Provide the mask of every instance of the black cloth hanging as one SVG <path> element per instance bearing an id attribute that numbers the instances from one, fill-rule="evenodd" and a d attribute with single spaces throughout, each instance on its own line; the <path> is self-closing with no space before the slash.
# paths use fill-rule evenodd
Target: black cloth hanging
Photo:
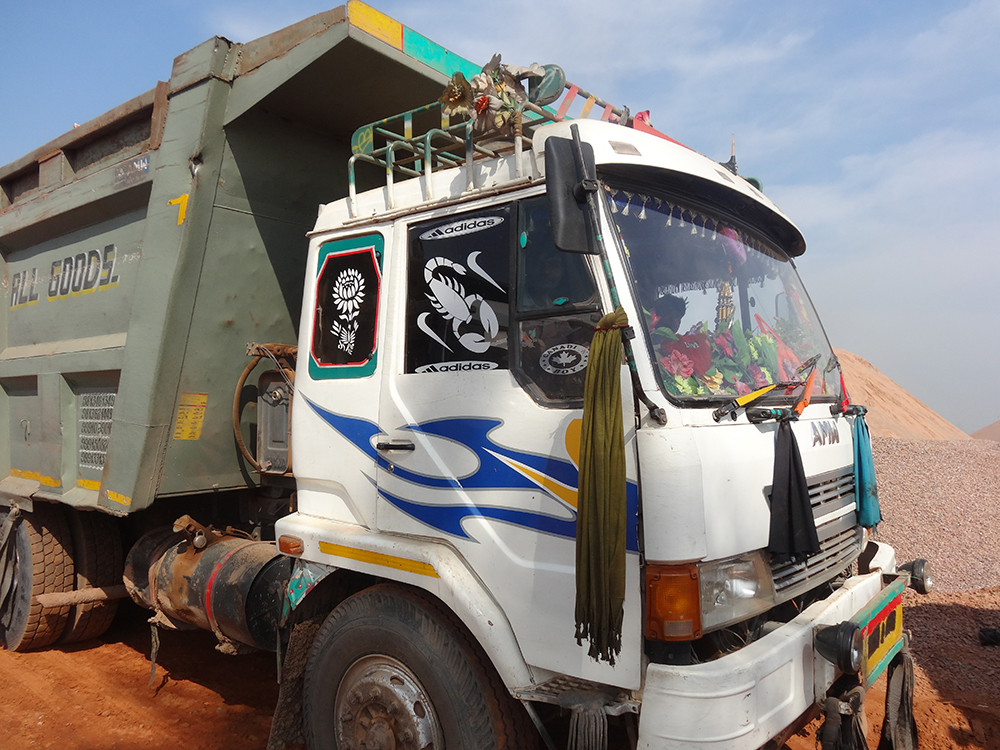
<path id="1" fill-rule="evenodd" d="M 917 750 L 919 744 L 917 727 L 913 714 L 913 696 L 915 683 L 914 664 L 909 650 L 908 637 L 904 636 L 904 646 L 891 662 L 887 671 L 885 714 L 878 750 Z"/>
<path id="2" fill-rule="evenodd" d="M 775 457 L 771 495 L 770 530 L 768 548 L 774 562 L 780 563 L 801 560 L 821 550 L 809 497 L 808 487 L 797 442 L 789 422 L 783 419 L 778 424 L 775 445 Z"/>

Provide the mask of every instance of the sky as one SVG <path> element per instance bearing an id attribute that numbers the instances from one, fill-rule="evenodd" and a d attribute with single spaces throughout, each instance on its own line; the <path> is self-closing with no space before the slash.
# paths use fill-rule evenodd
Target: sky
<path id="1" fill-rule="evenodd" d="M 803 230 L 808 252 L 796 262 L 833 345 L 858 354 L 960 429 L 971 433 L 1000 419 L 1000 399 L 991 396 L 992 375 L 1000 375 L 1000 314 L 995 296 L 1000 270 L 1000 234 L 992 229 L 989 216 L 1000 217 L 1000 54 L 1000 3 L 995 1 L 841 0 L 835 3 L 733 0 L 635 0 L 631 2 L 515 0 L 496 5 L 440 0 L 371 0 L 372 6 L 468 59 L 483 64 L 497 51 L 508 64 L 558 63 L 572 82 L 634 112 L 650 109 L 653 126 L 715 160 L 728 160 L 733 136 L 741 174 L 759 177 L 768 196 Z M 0 44 L 6 64 L 0 67 L 0 163 L 4 165 L 169 78 L 173 58 L 215 35 L 244 43 L 334 6 L 313 0 L 174 0 L 0 1 Z"/>

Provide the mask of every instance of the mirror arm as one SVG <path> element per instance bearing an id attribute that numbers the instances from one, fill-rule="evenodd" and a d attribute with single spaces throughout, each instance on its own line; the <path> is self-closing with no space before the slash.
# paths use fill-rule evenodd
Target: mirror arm
<path id="1" fill-rule="evenodd" d="M 596 196 L 600 187 L 595 175 L 589 175 L 583 152 L 582 144 L 577 124 L 573 123 L 570 128 L 574 147 L 573 152 L 580 181 L 574 186 L 573 192 L 578 202 L 587 204 L 587 212 L 601 259 L 612 300 L 612 304 L 616 307 L 621 304 L 608 259 L 608 254 L 600 228 L 600 215 Z M 639 381 L 634 353 L 630 342 L 635 334 L 630 326 L 623 334 L 622 343 L 625 356 L 629 369 L 634 394 L 648 410 L 650 416 L 657 424 L 664 425 L 668 422 L 665 410 L 654 403 L 645 393 Z"/>

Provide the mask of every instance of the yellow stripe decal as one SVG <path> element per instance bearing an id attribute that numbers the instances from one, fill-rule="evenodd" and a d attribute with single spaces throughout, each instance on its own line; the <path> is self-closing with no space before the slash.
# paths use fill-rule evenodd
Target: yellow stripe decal
<path id="1" fill-rule="evenodd" d="M 520 473 L 542 488 L 548 491 L 576 510 L 578 503 L 578 489 L 563 484 L 552 478 L 515 460 L 490 452 L 497 458 L 501 460 L 516 471 Z"/>
<path id="2" fill-rule="evenodd" d="M 77 486 L 86 489 L 90 490 L 99 491 L 101 485 L 99 481 L 83 479 L 77 479 Z"/>
<path id="3" fill-rule="evenodd" d="M 10 474 L 15 477 L 31 480 L 38 481 L 41 485 L 51 487 L 61 487 L 61 482 L 57 479 L 43 475 L 38 472 L 12 469 Z"/>
<path id="4" fill-rule="evenodd" d="M 438 574 L 431 564 L 386 554 L 320 541 L 319 545 L 320 551 L 326 554 L 390 568 L 425 576 L 439 578 Z"/>
<path id="5" fill-rule="evenodd" d="M 403 28 L 402 24 L 358 0 L 349 0 L 347 6 L 350 23 L 360 29 L 401 51 L 403 47 Z"/>
<path id="6" fill-rule="evenodd" d="M 131 497 L 109 490 L 106 493 L 109 500 L 122 505 L 129 506 L 132 500 Z"/>
<path id="7" fill-rule="evenodd" d="M 578 470 L 579 468 L 579 459 L 582 440 L 582 419 L 574 419 L 568 424 L 565 435 L 565 445 L 570 459 Z"/>

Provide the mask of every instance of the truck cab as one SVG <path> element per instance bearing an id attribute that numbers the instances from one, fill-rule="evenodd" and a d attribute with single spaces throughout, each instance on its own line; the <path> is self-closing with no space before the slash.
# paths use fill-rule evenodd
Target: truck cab
<path id="1" fill-rule="evenodd" d="M 343 568 L 413 587 L 444 603 L 489 657 L 506 689 L 523 703 L 539 727 L 539 704 L 578 708 L 567 695 L 597 695 L 604 714 L 637 723 L 638 747 L 756 747 L 799 727 L 835 681 L 839 669 L 813 651 L 814 630 L 844 622 L 883 596 L 883 575 L 896 572 L 892 549 L 869 541 L 858 519 L 851 420 L 838 364 L 792 260 L 806 250 L 801 233 L 753 182 L 661 135 L 602 121 L 538 123 L 527 147 L 434 172 L 428 150 L 420 176 L 323 206 L 310 239 L 291 432 L 298 511 L 277 523 L 279 539 L 293 540 L 310 582 Z M 603 316 L 619 307 L 627 316 L 627 349 L 620 366 L 626 521 L 619 540 L 624 577 L 619 650 L 599 659 L 577 631 L 577 529 L 585 382 L 592 338 Z M 797 523 L 815 528 L 817 547 L 809 554 L 782 554 L 771 530 L 777 432 L 786 424 L 801 456 L 809 510 Z M 550 141 L 585 145 L 597 173 L 590 244 L 566 249 L 554 194 L 572 192 L 577 179 L 557 164 Z M 901 616 L 900 625 L 872 640 L 871 657 L 901 648 Z M 337 698 L 332 707 L 338 732 L 346 731 L 348 711 Z M 867 543 L 873 545 L 861 576 L 851 571 Z M 345 666 L 343 680 L 362 679 Z M 340 681 L 327 692 L 351 691 Z"/>

